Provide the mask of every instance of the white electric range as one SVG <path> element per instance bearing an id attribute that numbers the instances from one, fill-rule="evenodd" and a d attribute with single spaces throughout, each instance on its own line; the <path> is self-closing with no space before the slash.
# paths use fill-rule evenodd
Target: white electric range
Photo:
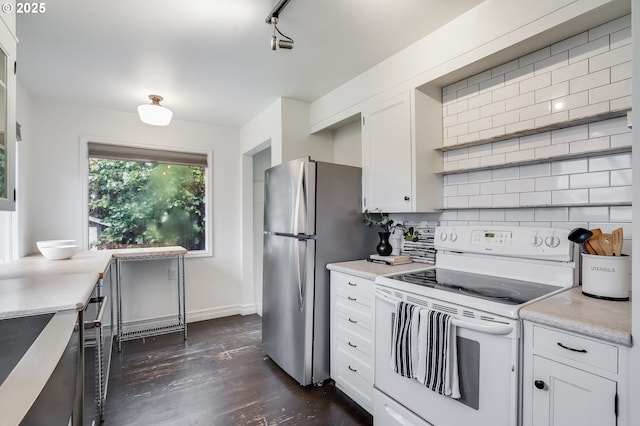
<path id="1" fill-rule="evenodd" d="M 449 226 L 436 228 L 434 242 L 437 251 L 435 268 L 419 272 L 376 278 L 375 325 L 375 408 L 374 417 L 376 425 L 409 424 L 443 426 L 473 425 L 482 426 L 516 426 L 520 423 L 521 329 L 519 311 L 523 306 L 574 286 L 576 282 L 574 256 L 575 246 L 568 239 L 568 229 L 507 226 Z M 449 313 L 455 328 L 461 398 L 455 399 L 433 392 L 414 379 L 402 377 L 391 368 L 392 333 L 397 305 L 400 301 L 422 308 Z"/>

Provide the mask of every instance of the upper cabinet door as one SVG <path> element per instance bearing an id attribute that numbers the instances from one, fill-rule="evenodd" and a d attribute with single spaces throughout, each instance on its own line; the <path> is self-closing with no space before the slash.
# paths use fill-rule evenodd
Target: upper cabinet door
<path id="1" fill-rule="evenodd" d="M 363 150 L 363 204 L 366 209 L 371 210 L 379 209 L 384 212 L 410 212 L 414 210 L 412 203 L 413 191 L 412 178 L 411 107 L 410 93 L 406 92 L 374 106 L 363 113 L 362 122 Z"/>
<path id="2" fill-rule="evenodd" d="M 0 210 L 15 210 L 15 201 L 14 197 L 15 185 L 15 149 L 16 133 L 15 100 L 16 81 L 15 74 L 16 40 L 3 22 L 0 22 Z"/>

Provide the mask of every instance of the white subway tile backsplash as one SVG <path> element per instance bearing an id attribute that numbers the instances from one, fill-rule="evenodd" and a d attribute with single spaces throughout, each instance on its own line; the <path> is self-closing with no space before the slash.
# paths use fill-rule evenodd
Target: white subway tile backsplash
<path id="1" fill-rule="evenodd" d="M 570 148 L 570 153 L 575 154 L 588 152 L 596 150 L 602 150 L 610 148 L 610 137 L 606 136 L 604 137 L 591 139 L 587 139 L 580 141 L 574 141 L 569 144 Z"/>
<path id="2" fill-rule="evenodd" d="M 622 170 L 613 170 L 610 172 L 611 182 L 611 186 L 628 186 L 632 185 L 632 169 L 624 169 Z"/>
<path id="3" fill-rule="evenodd" d="M 526 150 L 521 150 L 516 152 L 512 152 L 506 153 L 505 159 L 507 163 L 510 163 L 533 160 L 535 157 L 535 149 L 528 149 Z"/>
<path id="4" fill-rule="evenodd" d="M 479 195 L 477 196 L 469 196 L 468 199 L 469 207 L 492 207 L 492 196 L 490 195 Z"/>
<path id="5" fill-rule="evenodd" d="M 474 184 L 467 184 L 457 185 L 458 190 L 457 191 L 459 196 L 479 195 L 480 193 L 480 184 L 476 183 L 472 183 Z"/>
<path id="6" fill-rule="evenodd" d="M 523 67 L 527 65 L 532 64 L 543 59 L 550 57 L 551 50 L 549 46 L 543 48 L 519 58 L 519 67 Z"/>
<path id="7" fill-rule="evenodd" d="M 507 73 L 515 70 L 518 69 L 519 65 L 518 64 L 518 60 L 516 59 L 501 65 L 499 65 L 491 69 L 491 73 L 492 77 L 497 77 L 495 76 L 503 75 Z"/>
<path id="8" fill-rule="evenodd" d="M 585 59 L 587 59 L 599 54 L 605 53 L 609 51 L 609 38 L 608 36 L 602 37 L 592 40 L 585 44 L 576 47 L 569 50 L 569 63 L 575 63 Z"/>
<path id="9" fill-rule="evenodd" d="M 631 109 L 632 105 L 632 96 L 624 96 L 626 97 L 616 98 L 618 99 L 613 99 L 609 102 L 611 111 L 630 109 Z"/>
<path id="10" fill-rule="evenodd" d="M 609 209 L 609 217 L 608 219 L 612 222 L 632 222 L 632 206 L 610 206 Z M 605 221 L 607 219 L 600 219 L 601 221 Z"/>
<path id="11" fill-rule="evenodd" d="M 588 32 L 586 31 L 556 43 L 550 46 L 551 54 L 554 55 L 558 53 L 563 51 L 567 51 L 578 46 L 588 43 Z"/>
<path id="12" fill-rule="evenodd" d="M 492 194 L 493 199 L 492 203 L 494 207 L 515 207 L 519 206 L 519 202 L 520 202 L 518 193 L 512 193 L 508 194 Z"/>
<path id="13" fill-rule="evenodd" d="M 632 89 L 631 78 L 614 83 L 589 90 L 589 103 L 593 104 L 606 101 L 613 99 L 625 97 L 631 95 Z"/>
<path id="14" fill-rule="evenodd" d="M 618 186 L 620 187 L 594 188 L 589 189 L 589 202 L 594 203 L 613 203 L 632 202 L 632 186 Z"/>
<path id="15" fill-rule="evenodd" d="M 624 117 L 535 134 L 444 152 L 444 170 L 452 171 L 484 167 L 488 169 L 444 175 L 444 195 L 446 211 L 439 217 L 442 222 L 466 224 L 512 223 L 521 225 L 550 226 L 569 229 L 577 226 L 602 225 L 604 229 L 631 224 L 631 206 L 607 206 L 606 204 L 631 203 L 632 192 L 631 152 L 604 155 L 597 152 L 611 148 L 632 147 L 633 140 Z M 445 146 L 490 139 L 499 136 L 553 125 L 566 121 L 631 108 L 631 19 L 628 15 L 621 18 L 469 77 L 443 88 L 443 122 Z M 589 157 L 552 161 L 567 155 L 589 153 Z M 530 160 L 534 164 L 516 165 Z"/>
<path id="16" fill-rule="evenodd" d="M 573 189 L 583 188 L 598 187 L 605 187 L 609 186 L 609 172 L 605 171 L 600 172 L 583 173 L 570 175 L 570 188 Z"/>
<path id="17" fill-rule="evenodd" d="M 569 189 L 569 175 L 558 175 L 556 176 L 539 177 L 535 178 L 535 190 L 539 191 L 560 190 Z"/>
<path id="18" fill-rule="evenodd" d="M 610 79 L 612 83 L 621 80 L 628 79 L 632 78 L 632 62 L 630 61 L 611 67 Z"/>
<path id="19" fill-rule="evenodd" d="M 574 78 L 570 80 L 570 93 L 576 93 L 588 90 L 593 88 L 602 86 L 606 85 L 610 83 L 610 69 L 606 68 L 597 72 L 592 73 L 579 77 Z"/>
<path id="20" fill-rule="evenodd" d="M 548 146 L 541 147 L 535 148 L 535 158 L 541 159 L 548 158 L 556 156 L 565 155 L 569 153 L 569 143 L 563 144 L 556 144 Z"/>
<path id="21" fill-rule="evenodd" d="M 569 210 L 569 221 L 578 222 L 582 222 L 605 221 L 609 220 L 609 207 L 603 206 L 601 207 L 571 207 Z"/>
<path id="22" fill-rule="evenodd" d="M 507 167 L 505 168 L 497 168 L 492 170 L 492 181 L 504 180 L 519 179 L 519 167 Z"/>
<path id="23" fill-rule="evenodd" d="M 522 108 L 519 111 L 520 116 L 520 120 L 525 120 L 534 119 L 551 113 L 551 101 L 547 101 L 541 103 Z"/>
<path id="24" fill-rule="evenodd" d="M 534 66 L 532 62 L 530 65 L 522 66 L 515 70 L 505 74 L 505 86 L 507 85 L 514 84 L 526 79 L 533 77 L 534 73 Z"/>
<path id="25" fill-rule="evenodd" d="M 563 205 L 568 204 L 581 204 L 589 202 L 589 189 L 575 189 L 571 190 L 562 190 L 552 191 L 552 204 L 559 204 Z"/>
<path id="26" fill-rule="evenodd" d="M 591 73 L 599 70 L 608 68 L 628 61 L 632 59 L 632 52 L 631 45 L 625 45 L 618 48 L 600 54 L 589 59 L 589 69 Z"/>
<path id="27" fill-rule="evenodd" d="M 569 218 L 568 207 L 554 207 L 550 208 L 540 209 L 542 208 L 535 209 L 535 221 L 562 221 L 566 222 Z"/>
<path id="28" fill-rule="evenodd" d="M 621 17 L 598 26 L 593 28 L 588 31 L 590 40 L 596 39 L 604 36 L 621 30 L 627 28 L 631 26 L 631 15 L 626 15 Z"/>
<path id="29" fill-rule="evenodd" d="M 531 178 L 542 177 L 551 175 L 551 168 L 549 163 L 541 163 L 539 164 L 534 164 L 530 165 L 520 166 L 520 178 Z"/>
<path id="30" fill-rule="evenodd" d="M 480 184 L 480 194 L 498 194 L 505 193 L 505 181 L 497 181 L 495 182 L 488 182 Z"/>
<path id="31" fill-rule="evenodd" d="M 552 131 L 551 134 L 551 144 L 560 144 L 588 138 L 589 132 L 589 128 L 587 124 L 583 124 L 585 125 L 580 125 Z"/>
<path id="32" fill-rule="evenodd" d="M 549 72 L 559 68 L 565 67 L 569 64 L 568 59 L 569 58 L 568 51 L 563 51 L 544 59 L 538 61 L 534 63 L 534 73 L 537 75 L 545 72 Z"/>
<path id="33" fill-rule="evenodd" d="M 585 158 L 581 159 L 576 159 L 557 161 L 551 164 L 552 175 L 572 174 L 577 173 L 584 173 L 588 171 L 588 159 Z"/>
<path id="34" fill-rule="evenodd" d="M 535 125 L 537 128 L 541 127 L 548 126 L 559 123 L 566 122 L 569 116 L 569 111 L 559 111 L 561 112 L 556 112 L 550 115 L 546 115 L 539 117 L 535 118 Z"/>
<path id="35" fill-rule="evenodd" d="M 608 101 L 600 103 L 591 105 L 570 110 L 569 115 L 570 120 L 588 117 L 608 112 L 610 111 L 610 105 Z"/>
<path id="36" fill-rule="evenodd" d="M 478 170 L 480 171 L 476 171 L 470 172 L 468 174 L 468 182 L 473 183 L 478 183 L 491 182 L 492 180 L 492 171 L 490 170 Z"/>
<path id="37" fill-rule="evenodd" d="M 612 135 L 610 138 L 610 147 L 613 148 L 618 148 L 628 146 L 632 146 L 632 134 L 633 133 L 629 132 L 624 134 Z"/>
<path id="38" fill-rule="evenodd" d="M 529 178 L 530 179 L 525 179 L 509 180 L 505 182 L 505 189 L 506 193 L 512 193 L 533 192 L 535 189 L 535 179 Z"/>
<path id="39" fill-rule="evenodd" d="M 519 85 L 521 94 L 534 91 L 551 85 L 551 72 L 546 72 L 538 75 L 535 75 L 531 78 L 520 81 Z"/>
<path id="40" fill-rule="evenodd" d="M 520 222 L 527 221 L 531 222 L 535 219 L 534 215 L 535 209 L 531 208 L 519 208 L 515 209 L 510 209 L 506 210 L 505 215 L 505 221 Z"/>
<path id="41" fill-rule="evenodd" d="M 542 192 L 534 192 L 520 193 L 520 205 L 525 206 L 551 205 L 551 191 L 544 191 Z"/>
<path id="42" fill-rule="evenodd" d="M 589 73 L 589 64 L 587 59 L 576 62 L 565 67 L 560 68 L 553 70 L 551 76 L 552 80 L 552 84 L 555 84 L 573 79 L 584 76 Z"/>
<path id="43" fill-rule="evenodd" d="M 607 120 L 591 123 L 588 126 L 589 138 L 595 138 L 622 133 L 630 133 L 630 130 L 627 126 L 627 121 L 626 117 L 620 117 Z"/>
<path id="44" fill-rule="evenodd" d="M 610 37 L 610 48 L 615 49 L 624 45 L 631 44 L 632 37 L 631 26 L 611 34 Z"/>
<path id="45" fill-rule="evenodd" d="M 593 157 L 589 158 L 589 171 L 591 172 L 605 170 L 611 170 L 631 168 L 631 153 L 624 153 L 622 154 L 611 155 L 605 156 Z"/>
<path id="46" fill-rule="evenodd" d="M 543 146 L 547 146 L 551 144 L 551 132 L 543 132 L 545 133 L 540 133 L 527 136 L 520 137 L 520 149 L 528 149 L 535 148 Z"/>

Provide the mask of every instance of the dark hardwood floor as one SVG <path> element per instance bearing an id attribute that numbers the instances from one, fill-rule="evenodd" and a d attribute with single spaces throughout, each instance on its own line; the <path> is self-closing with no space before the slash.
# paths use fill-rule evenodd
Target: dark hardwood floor
<path id="1" fill-rule="evenodd" d="M 188 324 L 188 341 L 183 342 L 182 335 L 177 333 L 123 343 L 122 353 L 113 352 L 104 426 L 155 425 L 213 425 L 217 426 L 240 425 L 372 425 L 372 418 L 329 381 L 322 386 L 302 387 L 285 373 L 263 353 L 261 342 L 261 319 L 258 315 L 230 317 Z"/>

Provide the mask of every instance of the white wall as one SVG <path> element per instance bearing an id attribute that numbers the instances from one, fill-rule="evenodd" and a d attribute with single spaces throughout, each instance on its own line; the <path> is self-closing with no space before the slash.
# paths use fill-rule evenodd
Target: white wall
<path id="1" fill-rule="evenodd" d="M 45 99 L 33 98 L 23 90 L 18 93 L 18 119 L 23 125 L 23 137 L 19 161 L 19 219 L 23 254 L 36 251 L 35 241 L 45 239 L 67 238 L 82 241 L 88 225 L 82 220 L 84 198 L 82 176 L 88 161 L 80 157 L 80 139 L 91 137 L 119 142 L 159 146 L 175 149 L 212 151 L 213 171 L 212 185 L 213 197 L 209 226 L 213 227 L 213 256 L 188 259 L 186 263 L 186 302 L 189 321 L 198 320 L 239 313 L 241 309 L 241 238 L 240 229 L 241 187 L 239 133 L 236 129 L 175 120 L 168 127 L 153 127 L 140 122 L 136 113 L 107 110 Z M 163 265 L 160 271 L 145 273 L 125 271 L 125 283 L 129 274 L 136 277 L 135 290 L 140 296 L 130 300 L 137 319 L 151 316 L 151 310 L 145 311 L 144 306 L 161 306 L 168 303 L 157 289 L 168 281 L 168 265 Z"/>
<path id="2" fill-rule="evenodd" d="M 254 285 L 253 292 L 256 308 L 256 312 L 262 316 L 262 303 L 263 245 L 264 215 L 264 180 L 265 170 L 269 168 L 271 164 L 271 153 L 269 148 L 257 153 L 253 156 L 253 249 L 253 279 Z"/>
<path id="3" fill-rule="evenodd" d="M 359 119 L 341 126 L 333 131 L 334 149 L 334 162 L 341 164 L 357 167 L 362 167 L 362 134 L 360 121 Z"/>

